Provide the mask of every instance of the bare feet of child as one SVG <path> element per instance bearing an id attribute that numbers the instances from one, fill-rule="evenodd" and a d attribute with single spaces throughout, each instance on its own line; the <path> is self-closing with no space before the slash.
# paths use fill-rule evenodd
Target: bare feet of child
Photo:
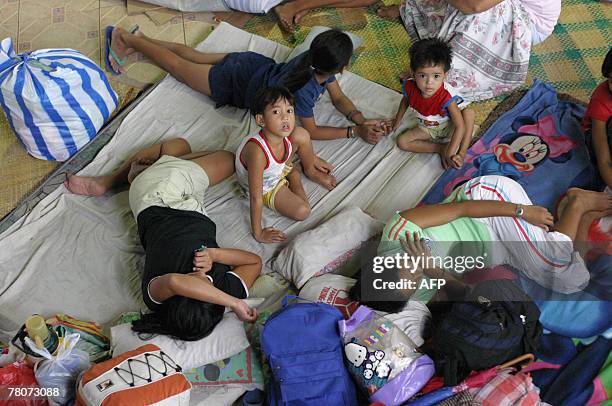
<path id="1" fill-rule="evenodd" d="M 104 181 L 104 177 L 91 177 L 70 175 L 63 185 L 73 194 L 89 196 L 101 196 L 110 188 Z"/>
<path id="2" fill-rule="evenodd" d="M 296 19 L 296 11 L 293 7 L 293 3 L 290 2 L 277 6 L 273 9 L 279 21 L 280 27 L 284 32 L 292 33 L 295 31 Z"/>
<path id="3" fill-rule="evenodd" d="M 328 173 L 325 173 L 315 168 L 309 171 L 305 171 L 305 175 L 310 179 L 315 182 L 319 184 L 328 190 L 333 190 L 336 186 L 336 178 L 332 175 Z"/>
<path id="4" fill-rule="evenodd" d="M 460 169 L 463 166 L 464 162 L 464 157 L 460 154 L 456 154 L 451 157 L 452 165 L 452 167 L 456 169 Z"/>
<path id="5" fill-rule="evenodd" d="M 123 35 L 128 33 L 127 31 L 119 27 L 114 27 L 111 36 L 111 48 L 114 54 L 118 58 L 122 61 L 126 58 L 129 54 L 135 51 L 127 45 L 123 39 Z M 109 55 L 109 60 L 112 67 L 115 71 L 119 72 L 123 72 L 123 63 L 120 64 L 112 55 Z"/>
<path id="6" fill-rule="evenodd" d="M 598 192 L 586 190 L 578 188 L 570 188 L 566 194 L 567 204 L 573 203 L 578 204 L 578 206 L 586 212 L 591 211 L 608 211 L 612 209 L 612 196 L 611 196 L 604 192 Z M 561 202 L 559 209 L 560 211 L 564 202 Z"/>
<path id="7" fill-rule="evenodd" d="M 127 176 L 128 183 L 131 184 L 136 177 L 137 176 L 156 161 L 152 159 L 143 158 L 136 161 L 131 164 L 130 169 Z"/>
<path id="8" fill-rule="evenodd" d="M 381 17 L 388 20 L 393 21 L 399 19 L 400 17 L 399 5 L 393 5 L 389 6 L 383 6 L 377 9 L 376 13 Z"/>
<path id="9" fill-rule="evenodd" d="M 315 159 L 314 165 L 316 169 L 322 172 L 327 174 L 331 174 L 333 170 L 333 165 L 322 159 L 317 156 Z"/>

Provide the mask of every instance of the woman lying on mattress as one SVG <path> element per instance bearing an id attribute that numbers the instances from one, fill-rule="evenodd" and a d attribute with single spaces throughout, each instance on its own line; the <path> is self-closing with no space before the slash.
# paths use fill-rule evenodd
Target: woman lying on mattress
<path id="1" fill-rule="evenodd" d="M 115 185 L 130 182 L 129 203 L 137 222 L 139 236 L 146 253 L 142 285 L 143 300 L 151 312 L 132 324 L 136 332 L 163 334 L 190 341 L 198 340 L 208 335 L 223 317 L 225 307 L 230 307 L 242 321 L 254 321 L 257 312 L 240 299 L 248 297 L 248 291 L 261 271 L 261 259 L 257 255 L 238 249 L 219 248 L 215 240 L 216 226 L 206 214 L 203 204 L 204 193 L 208 187 L 220 182 L 234 173 L 234 154 L 224 151 L 191 153 L 190 145 L 181 138 L 151 146 L 135 154 L 122 168 L 110 175 L 94 177 L 71 176 L 64 184 L 74 194 L 89 195 L 101 195 Z"/>
<path id="2" fill-rule="evenodd" d="M 500 176 L 483 176 L 471 180 L 458 188 L 441 204 L 420 206 L 400 212 L 393 216 L 384 229 L 377 255 L 383 257 L 401 255 L 406 251 L 414 257 L 414 250 L 427 246 L 432 259 L 440 259 L 420 268 L 425 270 L 421 272 L 402 272 L 402 277 L 415 280 L 418 287 L 424 272 L 424 278 L 455 280 L 453 275 L 478 267 L 491 267 L 503 264 L 508 264 L 543 286 L 557 292 L 570 293 L 579 291 L 585 287 L 589 280 L 589 272 L 574 246 L 575 241 L 585 241 L 586 227 L 595 219 L 612 213 L 612 198 L 604 193 L 587 191 L 575 188 L 568 190 L 567 197 L 556 223 L 546 208 L 533 205 L 523 188 L 512 179 Z M 424 286 L 413 291 L 412 299 L 428 302 L 437 291 L 435 287 Z M 439 263 L 449 264 L 448 258 L 455 259 L 452 273 L 441 270 Z M 460 268 L 457 261 L 460 256 L 465 259 Z M 465 262 L 468 257 L 472 257 L 471 265 Z"/>
<path id="3" fill-rule="evenodd" d="M 241 108 L 250 108 L 255 94 L 260 88 L 283 86 L 291 89 L 296 101 L 296 114 L 300 119 L 302 125 L 314 140 L 325 140 L 358 137 L 374 145 L 389 132 L 390 127 L 385 119 L 366 119 L 353 103 L 342 91 L 334 75 L 341 72 L 348 66 L 353 52 L 353 45 L 348 35 L 338 30 L 329 30 L 315 37 L 309 50 L 284 63 L 277 63 L 272 59 L 254 52 L 243 52 L 206 54 L 181 44 L 151 39 L 139 31 L 133 34 L 117 27 L 106 27 L 107 69 L 116 74 L 120 73 L 132 55 L 140 53 L 155 65 L 165 70 L 182 83 L 212 98 L 218 106 L 231 105 Z M 342 128 L 319 126 L 315 122 L 313 108 L 325 90 L 329 91 L 334 106 L 356 125 Z"/>

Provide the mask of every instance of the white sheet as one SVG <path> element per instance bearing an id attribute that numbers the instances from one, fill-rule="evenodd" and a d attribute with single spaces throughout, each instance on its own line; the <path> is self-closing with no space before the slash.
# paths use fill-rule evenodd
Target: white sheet
<path id="1" fill-rule="evenodd" d="M 62 186 L 40 202 L 34 210 L 18 221 L 0 236 L 0 333 L 16 330 L 32 312 L 47 315 L 60 312 L 105 324 L 122 312 L 143 308 L 140 291 L 140 272 L 144 264 L 143 250 L 139 243 L 135 222 L 127 204 L 127 190 L 113 191 L 102 197 L 71 196 Z M 314 226 L 348 204 L 357 205 L 384 222 L 396 211 L 413 206 L 442 172 L 438 157 L 426 154 L 417 155 L 399 151 L 390 137 L 374 147 L 358 139 L 315 142 L 315 149 L 320 156 L 334 164 L 339 184 L 331 193 L 304 178 L 304 185 L 313 209 L 310 218 L 300 223 L 278 216 L 265 208 L 264 224 L 282 229 L 291 237 Z M 125 159 L 144 146 L 179 136 L 186 138 L 194 150 L 235 149 L 241 138 L 255 129 L 255 123 L 246 111 L 229 107 L 216 110 L 209 98 L 190 89 L 167 76 L 126 118 L 113 138 L 80 174 L 93 175 L 109 173 L 121 165 Z M 205 200 L 208 213 L 217 225 L 219 246 L 243 248 L 258 253 L 266 261 L 283 246 L 258 244 L 250 235 L 248 201 L 240 196 L 233 177 L 208 191 Z M 400 94 L 347 72 L 338 78 L 342 89 L 368 117 L 392 117 L 401 98 Z M 282 62 L 291 49 L 223 23 L 197 48 L 210 52 L 224 52 L 254 50 Z M 328 96 L 324 96 L 314 109 L 318 124 L 347 125 L 346 119 L 333 108 Z M 406 119 L 402 129 L 408 126 L 410 119 Z"/>

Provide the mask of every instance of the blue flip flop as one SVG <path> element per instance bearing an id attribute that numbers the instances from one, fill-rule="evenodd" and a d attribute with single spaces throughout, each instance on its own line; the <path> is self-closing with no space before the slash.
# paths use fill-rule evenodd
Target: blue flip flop
<path id="1" fill-rule="evenodd" d="M 115 76 L 120 75 L 122 72 L 114 70 L 110 62 L 111 55 L 119 65 L 123 65 L 125 62 L 116 56 L 114 52 L 111 47 L 112 43 L 112 33 L 115 27 L 111 26 L 107 26 L 105 29 L 105 64 L 106 70 Z"/>
<path id="2" fill-rule="evenodd" d="M 112 49 L 112 33 L 115 27 L 113 26 L 107 26 L 105 29 L 105 64 L 106 70 L 115 76 L 123 74 L 122 72 L 114 70 L 110 61 L 110 56 L 121 66 L 125 65 L 126 61 L 118 57 Z M 134 34 L 139 28 L 137 24 L 129 31 Z"/>

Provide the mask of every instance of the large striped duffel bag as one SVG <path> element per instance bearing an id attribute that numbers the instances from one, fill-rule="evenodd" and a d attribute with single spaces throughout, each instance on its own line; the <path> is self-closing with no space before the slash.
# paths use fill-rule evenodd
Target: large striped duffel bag
<path id="1" fill-rule="evenodd" d="M 64 161 L 95 137 L 98 131 L 108 119 L 119 103 L 117 96 L 111 87 L 103 71 L 91 60 L 75 50 L 67 49 L 43 49 L 21 54 L 14 53 L 12 38 L 7 38 L 0 42 L 0 102 L 13 129 L 29 154 L 39 159 Z"/>
<path id="2" fill-rule="evenodd" d="M 181 368 L 166 354 L 153 344 L 148 344 L 114 358 L 93 366 L 81 376 L 78 386 L 76 406 L 106 406 L 119 405 L 142 406 L 146 405 L 167 406 L 189 406 L 191 384 L 181 372 Z"/>

